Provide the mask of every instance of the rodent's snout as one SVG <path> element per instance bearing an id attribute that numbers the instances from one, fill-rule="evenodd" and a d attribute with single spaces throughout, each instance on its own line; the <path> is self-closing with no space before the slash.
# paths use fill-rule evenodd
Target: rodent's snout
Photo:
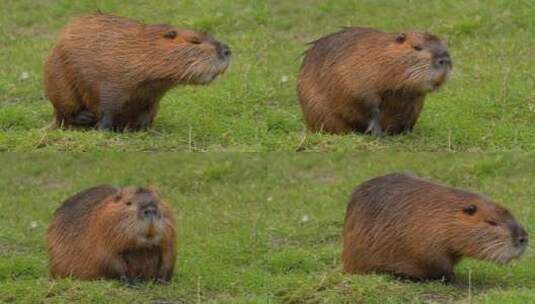
<path id="1" fill-rule="evenodd" d="M 518 226 L 513 227 L 512 232 L 513 241 L 515 246 L 520 247 L 524 247 L 528 245 L 529 239 L 527 232 L 521 227 L 517 225 Z"/>
<path id="2" fill-rule="evenodd" d="M 227 59 L 231 56 L 232 52 L 229 46 L 223 43 L 219 42 L 215 42 L 216 51 L 221 59 Z"/>
<path id="3" fill-rule="evenodd" d="M 527 235 L 525 236 L 520 236 L 517 240 L 517 244 L 520 246 L 527 246 L 527 245 L 529 241 Z"/>
<path id="4" fill-rule="evenodd" d="M 139 215 L 141 218 L 148 219 L 156 218 L 160 216 L 158 207 L 152 202 L 148 202 L 150 203 L 144 203 L 140 205 L 139 210 Z"/>
<path id="5" fill-rule="evenodd" d="M 447 68 L 451 69 L 452 67 L 452 63 L 451 58 L 448 52 L 446 51 L 442 51 L 434 56 L 433 60 L 436 67 L 441 68 Z"/>

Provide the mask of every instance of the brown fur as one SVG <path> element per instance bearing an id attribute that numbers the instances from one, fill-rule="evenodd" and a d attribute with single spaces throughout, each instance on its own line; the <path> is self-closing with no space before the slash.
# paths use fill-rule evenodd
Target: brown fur
<path id="1" fill-rule="evenodd" d="M 453 267 L 464 256 L 501 263 L 505 263 L 520 256 L 527 247 L 528 237 L 526 232 L 517 222 L 509 211 L 488 199 L 477 194 L 436 184 L 416 177 L 400 174 L 392 174 L 371 179 L 359 186 L 354 192 L 347 208 L 344 231 L 343 268 L 345 272 L 352 273 L 385 272 L 416 280 L 441 279 L 450 280 L 454 278 Z"/>
<path id="2" fill-rule="evenodd" d="M 176 257 L 174 220 L 171 207 L 152 190 L 141 188 L 117 188 L 107 185 L 101 185 L 84 191 L 66 200 L 55 212 L 53 221 L 47 231 L 46 238 L 49 255 L 49 268 L 51 276 L 55 278 L 70 277 L 87 280 L 110 278 L 129 280 L 154 280 L 162 282 L 169 281 L 172 277 Z"/>
<path id="3" fill-rule="evenodd" d="M 122 130 L 138 130 L 147 128 L 151 125 L 158 110 L 159 101 L 168 90 L 179 84 L 208 84 L 228 68 L 230 57 L 230 49 L 224 44 L 205 34 L 177 28 L 170 25 L 148 25 L 121 17 L 109 15 L 89 15 L 77 18 L 62 30 L 57 42 L 45 61 L 44 70 L 44 84 L 46 94 L 55 108 L 56 125 L 61 126 L 97 126 L 103 129 Z"/>
<path id="4" fill-rule="evenodd" d="M 436 36 L 426 33 L 415 32 L 399 33 L 387 33 L 367 28 L 348 28 L 322 38 L 312 43 L 312 47 L 306 51 L 298 82 L 298 95 L 308 129 L 314 132 L 324 131 L 329 133 L 340 134 L 352 132 L 363 132 L 377 135 L 388 134 L 397 134 L 411 131 L 421 112 L 426 94 L 440 87 L 446 80 L 451 70 L 451 61 L 445 45 Z"/>

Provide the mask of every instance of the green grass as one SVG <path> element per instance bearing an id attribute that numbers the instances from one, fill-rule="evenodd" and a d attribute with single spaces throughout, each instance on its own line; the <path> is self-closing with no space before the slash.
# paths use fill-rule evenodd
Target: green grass
<path id="1" fill-rule="evenodd" d="M 473 303 L 533 303 L 535 299 L 535 254 L 531 248 L 522 259 L 506 266 L 466 259 L 455 269 L 459 280 L 454 284 L 402 282 L 386 275 L 345 275 L 340 272 L 341 231 L 348 197 L 354 186 L 369 178 L 394 171 L 410 171 L 454 186 L 484 193 L 508 207 L 531 234 L 535 233 L 535 209 L 533 203 L 535 188 L 535 155 L 513 154 L 482 154 L 363 153 L 355 155 L 332 154 L 180 154 L 145 154 L 111 153 L 78 154 L 38 153 L 21 155 L 3 152 L 0 157 L 2 163 L 0 203 L 0 303 L 277 303 L 470 303 L 470 297 Z M 52 214 L 62 200 L 80 190 L 101 183 L 111 183 L 117 185 L 155 185 L 171 203 L 177 219 L 178 241 L 177 270 L 170 285 L 139 284 L 131 289 L 113 281 L 84 282 L 73 280 L 49 281 L 43 236 Z"/>
<path id="2" fill-rule="evenodd" d="M 0 150 L 23 151 L 42 150 L 65 151 L 111 150 L 142 151 L 273 151 L 315 150 L 320 151 L 386 150 L 421 151 L 525 151 L 535 149 L 535 57 L 533 53 L 535 37 L 535 5 L 530 1 L 497 0 L 437 1 L 418 0 L 360 1 L 341 0 L 331 1 L 302 0 L 296 1 L 263 1 L 251 0 L 217 1 L 210 0 L 100 1 L 2 0 L 0 6 L 0 136 Z M 42 60 L 52 45 L 57 32 L 72 16 L 97 10 L 144 20 L 149 23 L 169 23 L 184 27 L 205 30 L 231 45 L 234 53 L 230 70 L 209 87 L 180 87 L 168 93 L 162 101 L 160 113 L 152 131 L 133 134 L 115 134 L 90 131 L 66 131 L 45 129 L 52 122 L 52 107 L 44 97 L 41 82 Z M 454 62 L 454 76 L 441 92 L 430 95 L 414 132 L 410 135 L 378 139 L 362 135 L 338 136 L 307 134 L 304 130 L 301 112 L 296 100 L 295 83 L 305 43 L 348 25 L 369 26 L 391 31 L 406 29 L 430 30 L 448 41 Z M 27 79 L 20 78 L 26 72 Z M 287 75 L 288 82 L 281 81 Z"/>

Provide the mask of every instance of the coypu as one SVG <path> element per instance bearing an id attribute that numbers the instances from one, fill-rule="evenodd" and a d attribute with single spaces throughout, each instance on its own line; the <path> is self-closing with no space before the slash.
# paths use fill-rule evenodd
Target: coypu
<path id="1" fill-rule="evenodd" d="M 44 70 L 44 82 L 46 95 L 55 108 L 55 120 L 57 126 L 87 126 L 110 130 L 142 130 L 151 126 L 158 109 L 159 101 L 168 90 L 179 84 L 208 84 L 228 68 L 231 52 L 229 47 L 206 34 L 174 27 L 170 25 L 148 25 L 121 17 L 110 15 L 97 14 L 79 17 L 63 29 L 55 45 L 45 61 Z"/>
<path id="2" fill-rule="evenodd" d="M 433 183 L 414 176 L 402 174 L 391 174 L 366 181 L 355 189 L 347 208 L 344 231 L 343 262 L 343 270 L 348 273 L 383 272 L 414 280 L 425 280 L 440 279 L 451 282 L 454 278 L 453 267 L 463 257 L 471 257 L 498 263 L 506 263 L 522 254 L 528 246 L 528 235 L 508 210 L 481 195 Z"/>
<path id="3" fill-rule="evenodd" d="M 162 201 L 153 190 L 139 187 L 117 188 L 107 185 L 100 185 L 81 192 L 67 199 L 55 212 L 53 221 L 47 230 L 46 237 L 49 255 L 49 268 L 51 276 L 55 278 L 71 277 L 88 280 L 104 278 L 114 278 L 130 282 L 136 280 L 154 280 L 158 282 L 166 282 L 172 278 L 175 262 L 175 234 L 173 214 L 168 204 Z"/>
<path id="4" fill-rule="evenodd" d="M 426 94 L 439 88 L 447 80 L 452 68 L 452 63 L 446 46 L 438 37 L 428 33 L 415 32 L 397 33 L 384 33 L 373 28 L 347 28 L 314 41 L 311 48 L 307 50 L 302 64 L 298 82 L 298 96 L 307 127 L 310 131 L 317 132 L 323 131 L 335 134 L 354 132 L 370 133 L 374 135 L 397 134 L 412 131 L 422 108 Z"/>

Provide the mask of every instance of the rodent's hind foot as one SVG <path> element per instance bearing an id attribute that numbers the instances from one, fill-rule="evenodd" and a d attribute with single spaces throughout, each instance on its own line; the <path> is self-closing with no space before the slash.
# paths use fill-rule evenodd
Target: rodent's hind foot
<path id="1" fill-rule="evenodd" d="M 442 282 L 445 284 L 450 284 L 455 283 L 456 279 L 456 277 L 454 273 L 447 273 L 443 275 L 441 281 Z"/>
<path id="2" fill-rule="evenodd" d="M 94 126 L 97 122 L 98 119 L 96 115 L 90 111 L 86 109 L 87 110 L 83 110 L 76 115 L 72 120 L 71 122 L 73 125 L 82 126 Z"/>
<path id="3" fill-rule="evenodd" d="M 155 279 L 155 283 L 165 285 L 170 283 L 170 279 L 163 277 L 159 277 Z"/>
<path id="4" fill-rule="evenodd" d="M 407 134 L 411 133 L 413 129 L 413 125 L 410 123 L 408 123 L 404 125 L 402 132 L 403 134 Z"/>
<path id="5" fill-rule="evenodd" d="M 115 131 L 113 121 L 110 116 L 104 115 L 98 122 L 96 125 L 97 129 L 103 131 L 101 130 L 110 131 Z"/>
<path id="6" fill-rule="evenodd" d="M 385 133 L 382 128 L 381 126 L 380 119 L 381 113 L 380 109 L 376 106 L 374 106 L 370 111 L 370 119 L 368 127 L 365 132 L 366 134 L 370 134 L 374 136 L 380 137 L 384 135 L 385 135 Z"/>
<path id="7" fill-rule="evenodd" d="M 373 118 L 370 122 L 368 127 L 365 132 L 366 134 L 370 134 L 374 136 L 381 137 L 385 135 L 384 131 L 382 129 L 378 120 L 374 119 Z"/>
<path id="8" fill-rule="evenodd" d="M 120 278 L 120 282 L 122 283 L 125 288 L 132 288 L 134 287 L 136 282 L 135 281 L 134 279 L 129 277 L 125 275 L 122 275 Z"/>
<path id="9" fill-rule="evenodd" d="M 153 117 L 151 111 L 148 111 L 138 116 L 133 125 L 133 130 L 140 131 L 145 131 L 149 129 L 152 123 L 152 119 Z"/>

